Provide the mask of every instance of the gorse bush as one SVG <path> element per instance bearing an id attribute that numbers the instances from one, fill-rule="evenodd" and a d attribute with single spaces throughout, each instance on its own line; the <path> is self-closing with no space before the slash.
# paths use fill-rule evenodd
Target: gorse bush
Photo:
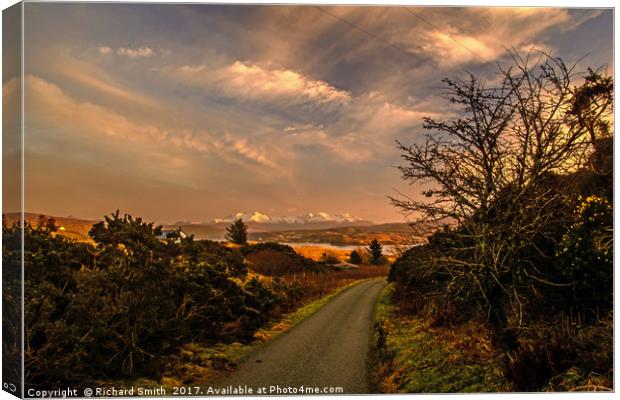
<path id="1" fill-rule="evenodd" d="M 252 341 L 257 330 L 274 319 L 349 282 L 388 271 L 348 271 L 325 273 L 322 264 L 298 255 L 292 248 L 274 243 L 242 246 L 234 249 L 214 241 L 196 241 L 191 237 L 171 235 L 162 240 L 160 226 L 116 212 L 93 226 L 89 233 L 93 243 L 83 243 L 70 240 L 58 233 L 52 220 L 42 218 L 36 226 L 28 224 L 24 227 L 25 243 L 24 261 L 25 279 L 25 365 L 28 384 L 44 388 L 62 385 L 85 386 L 97 382 L 144 377 L 156 380 L 165 372 L 166 360 L 177 356 L 186 344 L 197 343 L 207 346 L 223 343 Z M 5 288 L 8 281 L 19 284 L 21 227 L 3 223 L 3 266 L 16 275 L 5 274 Z M 19 331 L 16 324 L 12 343 L 19 344 Z M 3 328 L 8 332 L 11 327 L 5 318 Z M 8 355 L 18 353 L 7 347 Z M 255 272 L 263 272 L 274 277 L 259 275 Z M 276 263 L 268 269 L 270 260 Z M 248 265 L 255 270 L 250 275 Z"/>
<path id="2" fill-rule="evenodd" d="M 574 222 L 562 237 L 557 254 L 561 266 L 561 270 L 566 279 L 574 283 L 574 290 L 575 296 L 581 299 L 611 304 L 613 297 L 613 216 L 612 207 L 606 199 L 593 195 L 581 200 L 574 213 Z"/>
<path id="3" fill-rule="evenodd" d="M 253 279 L 246 279 L 247 269 L 242 254 L 217 243 L 194 241 L 191 237 L 160 240 L 161 227 L 117 212 L 94 225 L 90 232 L 94 245 L 67 240 L 44 225 L 40 227 L 25 226 L 25 337 L 27 381 L 34 385 L 85 384 L 97 380 L 147 375 L 156 378 L 161 374 L 158 358 L 177 351 L 182 344 L 190 342 L 213 343 L 221 341 L 249 341 L 257 328 L 269 321 L 282 298 Z M 21 229 L 16 225 L 3 227 L 4 254 L 9 255 L 12 245 L 19 245 Z"/>

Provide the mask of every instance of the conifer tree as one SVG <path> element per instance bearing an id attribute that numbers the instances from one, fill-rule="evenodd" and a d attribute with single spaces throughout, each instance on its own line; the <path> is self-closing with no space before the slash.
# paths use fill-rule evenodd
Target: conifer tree
<path id="1" fill-rule="evenodd" d="M 226 239 L 233 243 L 237 244 L 242 245 L 247 243 L 247 226 L 240 217 L 232 223 L 227 229 Z"/>
<path id="2" fill-rule="evenodd" d="M 371 260 L 372 264 L 377 265 L 381 264 L 383 254 L 382 253 L 382 245 L 379 243 L 377 239 L 373 239 L 369 244 L 367 250 L 371 257 Z"/>

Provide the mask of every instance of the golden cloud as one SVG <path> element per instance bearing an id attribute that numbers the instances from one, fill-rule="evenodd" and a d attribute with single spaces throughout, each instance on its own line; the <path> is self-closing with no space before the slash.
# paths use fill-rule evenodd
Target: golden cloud
<path id="1" fill-rule="evenodd" d="M 480 22 L 480 29 L 473 30 L 460 27 L 462 21 L 447 18 L 434 28 L 426 26 L 424 30 L 412 32 L 408 42 L 418 44 L 423 42 L 422 49 L 432 55 L 443 65 L 447 67 L 462 64 L 473 61 L 481 61 L 486 62 L 495 60 L 505 53 L 507 48 L 514 48 L 527 51 L 531 49 L 544 50 L 550 50 L 548 45 L 540 42 L 537 38 L 547 29 L 553 26 L 563 26 L 568 29 L 571 18 L 566 9 L 552 8 L 494 8 L 482 9 L 476 8 L 468 11 L 473 14 L 471 20 Z"/>
<path id="2" fill-rule="evenodd" d="M 60 87 L 41 78 L 28 74 L 25 85 L 26 97 L 26 112 L 39 129 L 64 131 L 67 135 L 94 136 L 96 140 L 107 137 L 116 140 L 123 140 L 118 145 L 120 149 L 128 142 L 151 146 L 158 150 L 154 154 L 170 154 L 172 148 L 182 152 L 192 151 L 216 155 L 234 163 L 245 165 L 247 161 L 271 168 L 277 168 L 277 164 L 270 159 L 266 150 L 257 145 L 253 145 L 246 139 L 240 139 L 229 133 L 219 136 L 205 130 L 199 131 L 181 128 L 170 131 L 152 124 L 136 122 L 114 111 L 93 103 L 78 101 L 66 94 Z M 186 167 L 187 163 L 169 156 L 169 165 L 173 167 Z M 5 84 L 5 93 L 15 89 L 17 85 L 13 80 Z"/>
<path id="3" fill-rule="evenodd" d="M 231 64 L 222 68 L 214 68 L 204 65 L 193 66 L 189 65 L 182 66 L 173 71 L 172 76 L 186 84 L 199 85 L 206 90 L 218 91 L 226 95 L 244 100 L 263 101 L 276 101 L 286 103 L 310 103 L 320 105 L 346 105 L 351 99 L 351 95 L 346 91 L 340 90 L 326 82 L 309 78 L 298 72 L 282 68 L 269 68 L 247 62 L 236 61 Z"/>

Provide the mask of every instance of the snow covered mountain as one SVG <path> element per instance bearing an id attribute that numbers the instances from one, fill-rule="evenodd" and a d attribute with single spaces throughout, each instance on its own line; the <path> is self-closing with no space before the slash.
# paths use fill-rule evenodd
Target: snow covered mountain
<path id="1" fill-rule="evenodd" d="M 311 212 L 295 216 L 272 216 L 256 211 L 252 212 L 238 212 L 222 218 L 213 219 L 213 223 L 229 223 L 240 217 L 245 223 L 266 224 L 287 224 L 296 225 L 319 224 L 331 223 L 338 224 L 353 224 L 370 223 L 370 221 L 366 221 L 360 218 L 347 213 L 339 214 L 331 214 L 324 212 Z"/>
<path id="2" fill-rule="evenodd" d="M 261 213 L 257 211 L 252 213 L 238 212 L 222 218 L 215 218 L 212 223 L 229 223 L 237 219 L 241 218 L 244 222 L 267 223 L 271 223 L 273 222 L 270 216 Z"/>

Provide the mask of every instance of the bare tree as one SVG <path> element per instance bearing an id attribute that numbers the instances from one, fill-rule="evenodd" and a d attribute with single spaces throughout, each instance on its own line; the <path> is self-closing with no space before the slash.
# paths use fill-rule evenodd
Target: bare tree
<path id="1" fill-rule="evenodd" d="M 468 80 L 445 79 L 447 100 L 461 109 L 458 118 L 446 122 L 425 117 L 423 127 L 428 131 L 422 144 L 407 145 L 397 141 L 405 165 L 399 167 L 404 180 L 412 184 L 422 183 L 432 185 L 421 200 L 404 197 L 391 197 L 392 203 L 406 213 L 417 215 L 427 221 L 451 220 L 456 222 L 456 228 L 452 230 L 449 251 L 443 248 L 428 261 L 448 277 L 447 289 L 461 296 L 473 287 L 487 309 L 490 321 L 501 328 L 506 326 L 510 317 L 517 327 L 523 323 L 523 308 L 538 294 L 537 285 L 556 286 L 571 285 L 557 280 L 550 268 L 542 266 L 558 236 L 558 221 L 566 212 L 565 204 L 570 193 L 558 189 L 558 177 L 567 176 L 584 167 L 594 149 L 594 141 L 601 136 L 610 136 L 610 123 L 604 119 L 609 117 L 613 100 L 611 80 L 589 70 L 589 75 L 576 72 L 576 66 L 567 67 L 561 59 L 542 53 L 536 59 L 524 58 L 512 52 L 513 67 L 499 69 L 499 84 L 490 88 L 471 74 Z"/>
<path id="2" fill-rule="evenodd" d="M 507 190 L 522 192 L 536 185 L 550 173 L 564 173 L 576 170 L 583 162 L 595 134 L 589 132 L 600 131 L 599 116 L 608 114 L 611 104 L 607 98 L 585 116 L 581 110 L 594 104 L 584 86 L 575 89 L 571 83 L 583 77 L 575 71 L 575 66 L 567 67 L 561 59 L 542 54 L 537 60 L 523 59 L 513 52 L 514 67 L 499 70 L 500 84 L 496 87 L 487 87 L 471 74 L 467 81 L 456 79 L 443 79 L 447 90 L 445 96 L 451 103 L 461 107 L 461 117 L 450 121 L 439 121 L 425 117 L 423 128 L 431 132 L 426 134 L 424 143 L 408 145 L 396 142 L 407 165 L 399 167 L 403 179 L 411 183 L 430 182 L 435 186 L 423 193 L 426 198 L 417 201 L 411 198 L 391 197 L 392 203 L 406 212 L 419 214 L 426 220 L 453 219 L 460 222 L 470 218 L 474 213 L 484 214 L 499 195 Z M 588 78 L 595 82 L 601 78 L 595 74 Z M 585 99 L 576 102 L 576 93 Z"/>

